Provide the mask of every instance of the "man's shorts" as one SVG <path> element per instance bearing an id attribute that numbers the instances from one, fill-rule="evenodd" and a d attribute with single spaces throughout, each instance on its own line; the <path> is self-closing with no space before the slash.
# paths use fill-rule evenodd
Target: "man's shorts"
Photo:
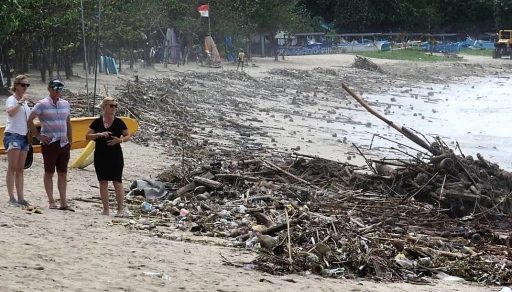
<path id="1" fill-rule="evenodd" d="M 44 167 L 45 173 L 54 173 L 56 169 L 56 171 L 62 173 L 66 173 L 68 168 L 68 163 L 70 159 L 70 149 L 71 147 L 69 143 L 62 147 L 60 145 L 60 140 L 54 142 L 47 145 L 41 145 L 41 150 L 43 158 L 44 163 Z"/>
<path id="2" fill-rule="evenodd" d="M 5 131 L 3 138 L 4 148 L 8 151 L 11 149 L 18 149 L 24 151 L 28 151 L 29 147 L 26 135 L 22 135 L 14 133 L 6 132 Z"/>

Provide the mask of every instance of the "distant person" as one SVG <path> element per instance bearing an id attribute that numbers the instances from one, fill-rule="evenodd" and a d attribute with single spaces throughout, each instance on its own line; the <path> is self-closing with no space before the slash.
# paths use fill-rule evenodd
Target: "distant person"
<path id="1" fill-rule="evenodd" d="M 241 70 L 243 71 L 244 64 L 245 60 L 245 54 L 243 49 L 240 49 L 239 53 L 238 54 L 238 59 L 237 72 L 240 66 L 240 64 L 242 65 Z"/>
<path id="2" fill-rule="evenodd" d="M 8 205 L 15 206 L 28 206 L 29 204 L 24 198 L 23 190 L 24 186 L 24 170 L 25 162 L 29 148 L 27 120 L 30 113 L 30 109 L 27 103 L 30 99 L 26 91 L 30 85 L 28 78 L 24 75 L 19 75 L 15 78 L 11 90 L 13 94 L 6 99 L 7 122 L 3 138 L 4 149 L 6 149 L 8 165 L 6 175 L 6 184 L 9 197 Z M 14 195 L 14 188 L 16 188 L 17 200 Z"/>
<path id="3" fill-rule="evenodd" d="M 105 97 L 100 105 L 103 110 L 103 115 L 93 121 L 86 136 L 86 140 L 95 140 L 94 161 L 94 165 L 97 178 L 99 182 L 100 194 L 103 205 L 103 215 L 109 215 L 109 203 L 108 182 L 112 181 L 115 189 L 117 204 L 117 212 L 116 217 L 122 217 L 124 208 L 124 190 L 122 182 L 122 177 L 124 165 L 124 159 L 122 149 L 120 144 L 130 140 L 130 135 L 126 125 L 123 120 L 115 116 L 118 105 L 117 101 L 111 97 Z"/>
<path id="4" fill-rule="evenodd" d="M 49 202 L 49 208 L 70 211 L 74 211 L 68 204 L 66 196 L 68 163 L 70 158 L 70 151 L 72 139 L 72 131 L 70 117 L 70 106 L 68 102 L 60 97 L 65 84 L 57 79 L 52 79 L 48 84 L 47 88 L 49 95 L 36 104 L 28 118 L 28 125 L 30 130 L 41 143 L 41 148 L 44 164 L 44 186 Z M 56 170 L 57 172 L 57 184 L 60 197 L 60 207 L 57 207 L 53 195 L 53 177 Z M 41 132 L 38 131 L 34 124 L 34 120 L 37 116 L 41 124 Z"/>

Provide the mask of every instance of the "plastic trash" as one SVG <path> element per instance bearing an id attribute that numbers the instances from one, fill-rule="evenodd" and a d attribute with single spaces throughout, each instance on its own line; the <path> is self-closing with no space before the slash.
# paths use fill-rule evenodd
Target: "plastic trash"
<path id="1" fill-rule="evenodd" d="M 143 210 L 147 212 L 150 212 L 152 210 L 152 206 L 151 204 L 147 202 L 143 202 L 142 205 Z"/>
<path id="2" fill-rule="evenodd" d="M 435 276 L 435 277 L 444 281 L 460 282 L 464 282 L 465 280 L 462 278 L 454 276 L 451 276 L 447 274 L 442 272 L 438 272 Z"/>
<path id="3" fill-rule="evenodd" d="M 508 287 L 504 287 L 498 292 L 512 292 L 512 289 Z"/>
<path id="4" fill-rule="evenodd" d="M 181 216 L 187 216 L 189 213 L 189 211 L 185 209 L 181 208 L 183 209 L 179 209 L 181 210 L 179 211 Z"/>
<path id="5" fill-rule="evenodd" d="M 164 273 L 154 272 L 146 272 L 143 274 L 150 276 L 154 276 L 158 278 L 164 279 L 170 281 L 171 281 L 171 279 L 170 275 Z"/>
<path id="6" fill-rule="evenodd" d="M 345 269 L 343 268 L 338 268 L 334 269 L 325 269 L 322 271 L 322 275 L 327 276 L 335 276 L 340 275 L 345 273 Z"/>
<path id="7" fill-rule="evenodd" d="M 221 210 L 223 211 L 220 211 L 219 215 L 222 217 L 230 217 L 231 215 L 231 213 L 230 212 L 226 210 Z"/>
<path id="8" fill-rule="evenodd" d="M 134 193 L 143 193 L 146 199 L 162 199 L 167 196 L 168 192 L 165 188 L 165 184 L 159 181 L 148 179 L 143 179 L 139 180 L 133 181 L 130 187 L 131 191 L 127 196 L 131 196 L 133 192 Z"/>
<path id="9" fill-rule="evenodd" d="M 243 213 L 242 214 L 246 212 L 247 210 L 247 209 L 244 205 L 240 205 L 238 209 L 239 213 Z"/>
<path id="10" fill-rule="evenodd" d="M 404 268 L 408 268 L 411 269 L 415 267 L 414 262 L 406 258 L 404 254 L 402 253 L 400 253 L 395 256 L 395 260 L 397 263 L 399 265 Z"/>

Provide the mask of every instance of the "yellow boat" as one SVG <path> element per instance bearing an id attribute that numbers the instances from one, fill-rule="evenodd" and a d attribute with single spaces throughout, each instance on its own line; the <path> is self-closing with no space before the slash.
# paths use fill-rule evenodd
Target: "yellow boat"
<path id="1" fill-rule="evenodd" d="M 89 143 L 85 138 L 87 132 L 88 132 L 90 124 L 98 117 L 82 117 L 80 118 L 72 118 L 71 120 L 73 136 L 73 140 L 71 144 L 71 149 L 82 149 L 86 147 Z M 125 123 L 131 135 L 133 135 L 138 129 L 138 125 L 137 121 L 131 118 L 125 117 L 120 117 Z M 34 153 L 40 153 L 41 151 L 40 142 L 34 137 L 32 145 Z M 0 143 L 0 155 L 5 154 L 5 149 L 3 143 Z M 0 136 L 3 142 L 3 137 L 5 126 L 1 126 L 0 129 Z M 40 129 L 40 123 L 36 121 L 35 125 Z"/>

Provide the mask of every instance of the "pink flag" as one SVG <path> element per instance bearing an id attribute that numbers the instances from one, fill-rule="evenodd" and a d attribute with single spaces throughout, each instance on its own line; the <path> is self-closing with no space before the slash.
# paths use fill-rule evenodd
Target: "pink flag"
<path id="1" fill-rule="evenodd" d="M 200 13 L 201 17 L 209 17 L 209 5 L 207 4 L 205 4 L 198 7 L 198 12 Z"/>

